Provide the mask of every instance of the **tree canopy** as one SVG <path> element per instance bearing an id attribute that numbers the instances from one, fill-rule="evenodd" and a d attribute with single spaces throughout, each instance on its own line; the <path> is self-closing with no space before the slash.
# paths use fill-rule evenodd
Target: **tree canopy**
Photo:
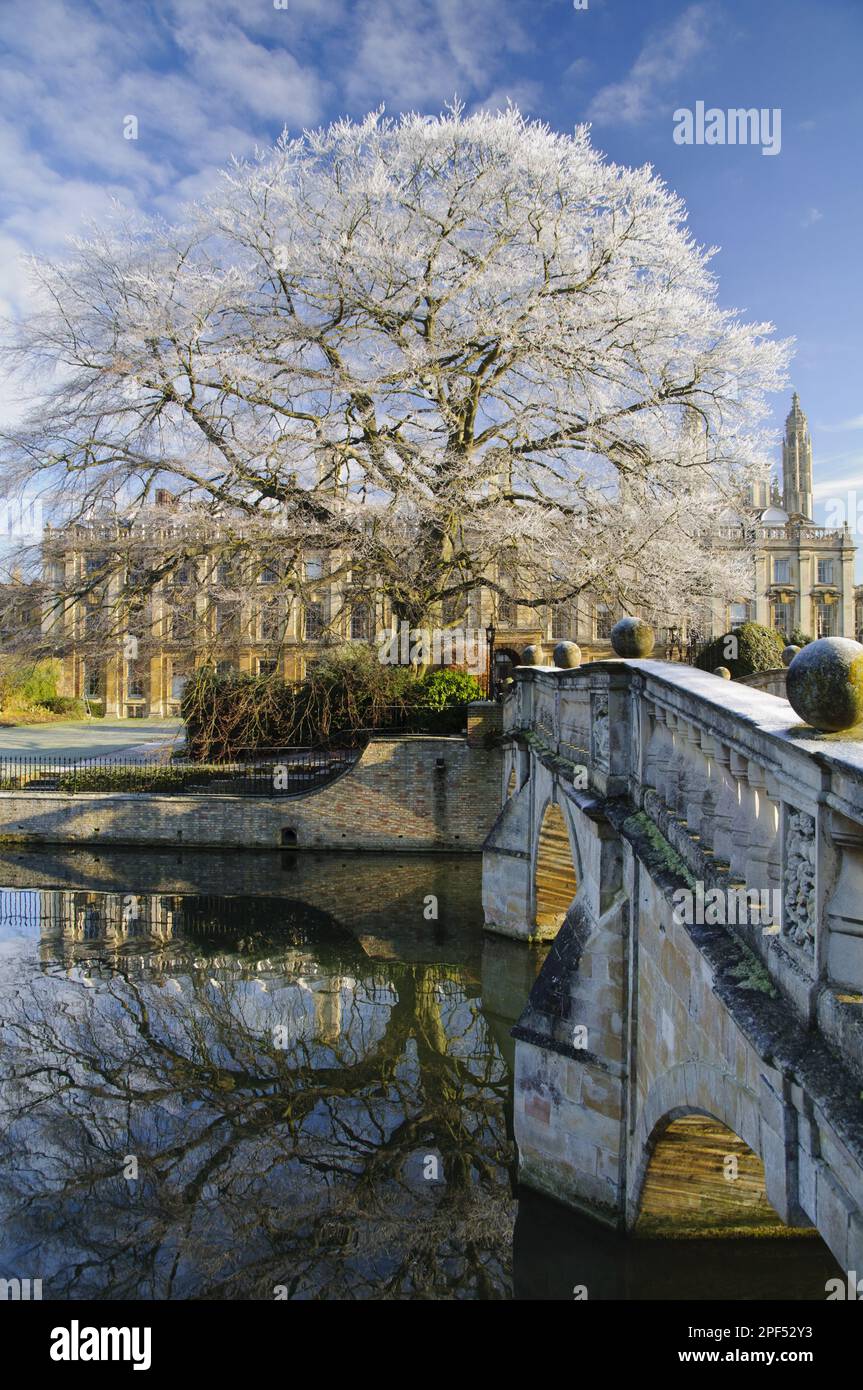
<path id="1" fill-rule="evenodd" d="M 750 467 L 766 460 L 765 393 L 781 387 L 789 346 L 719 303 L 710 256 L 687 231 L 684 205 L 650 169 L 616 166 L 592 147 L 587 126 L 562 135 L 511 110 L 467 116 L 457 107 L 437 117 L 372 115 L 278 142 L 250 162 L 232 162 L 215 194 L 191 206 L 176 224 L 122 217 L 74 242 L 62 261 L 32 261 L 39 304 L 10 334 L 11 361 L 36 380 L 34 406 L 21 426 L 5 431 L 0 457 L 7 488 L 39 488 L 54 516 L 80 518 L 148 506 L 157 487 L 168 487 L 194 508 L 199 543 L 243 550 L 269 530 L 292 558 L 313 547 L 357 590 L 385 590 L 397 616 L 420 624 L 438 605 L 510 576 L 509 591 L 521 603 L 565 601 L 587 588 L 630 612 L 638 604 L 676 616 L 701 606 L 707 594 L 740 594 L 743 562 L 709 541 L 721 510 L 737 499 Z M 179 545 L 152 568 L 162 574 L 183 561 Z"/>

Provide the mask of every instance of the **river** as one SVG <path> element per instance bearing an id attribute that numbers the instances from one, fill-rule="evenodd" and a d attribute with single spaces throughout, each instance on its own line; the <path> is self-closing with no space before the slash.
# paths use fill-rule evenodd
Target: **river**
<path id="1" fill-rule="evenodd" d="M 0 847 L 0 1212 L 0 1278 L 41 1279 L 44 1299 L 191 1299 L 824 1298 L 824 1284 L 837 1270 L 824 1244 L 816 1238 L 721 1242 L 625 1239 L 519 1188 L 510 1103 L 514 1045 L 509 1035 L 545 952 L 483 933 L 479 857 L 122 851 Z"/>

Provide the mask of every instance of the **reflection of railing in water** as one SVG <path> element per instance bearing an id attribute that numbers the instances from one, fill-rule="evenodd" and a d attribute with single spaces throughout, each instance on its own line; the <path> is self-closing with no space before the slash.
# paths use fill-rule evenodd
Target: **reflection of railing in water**
<path id="1" fill-rule="evenodd" d="M 54 932 L 65 930 L 72 921 L 50 901 L 55 895 L 34 889 L 24 890 L 0 890 L 0 923 L 27 935 L 38 935 L 47 930 Z"/>
<path id="2" fill-rule="evenodd" d="M 324 921 L 326 914 L 316 913 L 311 906 L 274 898 L 225 897 L 221 895 L 97 893 L 85 889 L 0 890 L 0 924 L 25 929 L 35 934 L 62 932 L 85 941 L 153 935 L 163 938 L 179 935 L 221 935 L 263 930 L 276 936 L 297 935 L 299 925 L 311 915 Z"/>
<path id="3" fill-rule="evenodd" d="M 101 893 L 82 889 L 0 889 L 0 934 L 38 937 L 41 963 L 46 968 L 100 965 L 151 976 L 223 968 L 233 972 L 242 960 L 241 973 L 282 978 L 285 970 L 313 978 L 319 973 L 315 953 L 322 943 L 346 964 L 364 956 L 356 940 L 331 915 L 303 902 L 272 898 L 224 897 L 218 895 Z"/>
<path id="4" fill-rule="evenodd" d="M 164 928 L 171 925 L 158 898 L 153 897 L 147 901 L 157 910 L 141 913 L 141 895 L 94 894 L 81 890 L 50 889 L 40 890 L 10 890 L 0 891 L 0 926 L 43 937 L 64 936 L 83 942 L 96 942 L 111 937 L 139 937 L 153 934 L 164 935 Z"/>

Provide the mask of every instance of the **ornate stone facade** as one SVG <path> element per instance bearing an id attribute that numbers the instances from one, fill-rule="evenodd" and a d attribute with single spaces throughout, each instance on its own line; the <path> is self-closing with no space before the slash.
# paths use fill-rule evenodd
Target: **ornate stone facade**
<path id="1" fill-rule="evenodd" d="M 782 450 L 782 490 L 766 476 L 752 486 L 751 507 L 746 515 L 730 517 L 719 534 L 730 545 L 756 544 L 752 591 L 735 604 L 715 607 L 711 617 L 712 634 L 718 636 L 747 619 L 778 630 L 789 637 L 796 628 L 811 637 L 830 636 L 854 637 L 858 629 L 855 613 L 855 546 L 847 524 L 841 528 L 821 527 L 813 523 L 813 452 L 807 419 L 795 391 L 786 424 Z"/>

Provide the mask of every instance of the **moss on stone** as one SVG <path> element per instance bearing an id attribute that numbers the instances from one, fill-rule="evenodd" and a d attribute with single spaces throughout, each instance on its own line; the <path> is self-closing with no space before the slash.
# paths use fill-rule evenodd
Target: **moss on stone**
<path id="1" fill-rule="evenodd" d="M 545 764 L 553 764 L 556 769 L 570 772 L 586 766 L 586 762 L 577 762 L 557 752 L 539 736 L 532 731 L 522 734 L 522 740 Z"/>
<path id="2" fill-rule="evenodd" d="M 859 725 L 863 719 L 863 646 L 846 638 L 822 638 L 802 649 L 788 668 L 787 697 L 795 712 L 812 727 L 827 733 L 845 732 Z"/>
<path id="3" fill-rule="evenodd" d="M 738 943 L 743 957 L 740 963 L 730 969 L 728 973 L 738 982 L 740 988 L 748 990 L 754 990 L 776 998 L 778 994 L 764 965 L 752 951 L 742 943 Z"/>
<path id="4" fill-rule="evenodd" d="M 863 741 L 863 722 L 860 722 L 851 727 L 840 731 L 828 732 L 816 729 L 808 725 L 793 726 L 788 732 L 803 736 L 812 741 L 841 743 L 846 742 Z"/>
<path id="5" fill-rule="evenodd" d="M 648 841 L 654 853 L 654 862 L 656 867 L 663 868 L 683 879 L 692 890 L 696 887 L 696 881 L 687 864 L 662 834 L 658 828 L 645 812 L 638 812 L 627 818 L 622 827 L 625 833 L 633 837 L 640 837 Z"/>

